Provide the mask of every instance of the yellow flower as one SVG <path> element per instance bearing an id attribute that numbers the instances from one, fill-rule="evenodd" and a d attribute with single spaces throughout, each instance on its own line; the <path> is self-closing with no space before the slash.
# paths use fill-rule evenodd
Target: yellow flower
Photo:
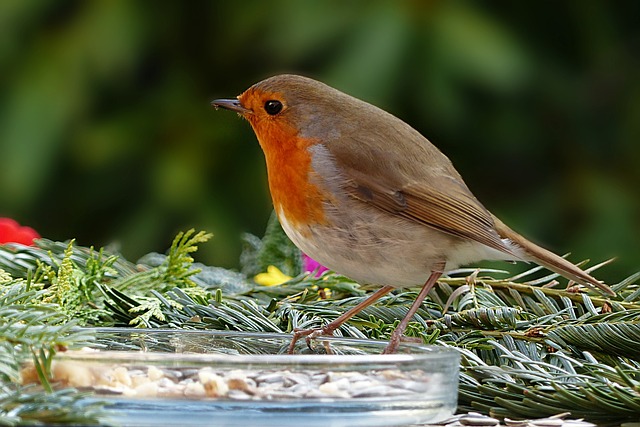
<path id="1" fill-rule="evenodd" d="M 267 267 L 267 272 L 258 274 L 254 277 L 254 281 L 260 285 L 269 286 L 275 286 L 280 285 L 292 279 L 293 278 L 285 274 L 275 266 L 271 265 Z"/>

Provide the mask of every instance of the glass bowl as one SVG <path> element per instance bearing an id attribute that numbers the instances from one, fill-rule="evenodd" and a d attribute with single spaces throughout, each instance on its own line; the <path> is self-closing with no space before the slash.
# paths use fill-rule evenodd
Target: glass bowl
<path id="1" fill-rule="evenodd" d="M 302 338 L 294 355 L 286 354 L 292 335 L 284 334 L 115 328 L 100 328 L 90 348 L 56 354 L 52 368 L 55 382 L 61 386 L 93 391 L 98 399 L 108 402 L 109 421 L 120 425 L 149 426 L 164 425 L 196 426 L 209 425 L 245 426 L 252 425 L 275 426 L 369 426 L 402 425 L 435 422 L 450 417 L 456 409 L 459 359 L 458 351 L 448 348 L 402 343 L 395 355 L 381 355 L 385 341 L 325 337 L 315 338 L 310 349 Z"/>

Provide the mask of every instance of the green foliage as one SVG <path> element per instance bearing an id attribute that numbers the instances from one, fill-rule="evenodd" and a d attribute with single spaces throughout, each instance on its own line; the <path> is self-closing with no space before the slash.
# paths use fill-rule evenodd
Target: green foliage
<path id="1" fill-rule="evenodd" d="M 80 324 L 110 325 L 122 316 L 105 299 L 119 287 L 128 291 L 131 310 L 125 313 L 133 325 L 153 326 L 152 318 L 164 319 L 159 306 L 166 301 L 156 289 L 163 291 L 170 287 L 187 288 L 184 294 L 206 304 L 206 291 L 189 278 L 200 271 L 192 268 L 193 258 L 189 255 L 197 249 L 197 245 L 210 239 L 210 234 L 191 231 L 177 235 L 165 259 L 157 266 L 140 270 L 131 264 L 101 250 L 96 252 L 91 248 L 76 248 L 73 241 L 63 244 L 41 240 L 38 247 L 27 247 L 20 245 L 0 245 L 0 423 L 7 424 L 25 423 L 61 423 L 98 424 L 102 404 L 74 390 L 54 391 L 49 383 L 51 363 L 58 349 L 87 344 L 92 338 L 91 329 L 78 328 Z M 42 387 L 40 391 L 19 386 L 20 368 L 29 360 Z M 5 268 L 27 278 L 14 278 Z M 154 297 L 141 296 L 150 290 Z"/>
<path id="2" fill-rule="evenodd" d="M 0 286 L 0 392 L 0 410 L 18 399 L 29 399 L 31 411 L 19 420 L 7 416 L 1 420 L 11 423 L 37 416 L 37 407 L 48 399 L 56 409 L 49 422 L 63 422 L 73 415 L 62 406 L 63 399 L 73 399 L 77 419 L 95 420 L 98 408 L 85 402 L 83 395 L 72 392 L 39 392 L 15 388 L 21 360 L 31 359 L 45 391 L 48 387 L 48 368 L 57 348 L 75 344 L 91 338 L 91 329 L 80 330 L 74 325 L 92 318 L 92 325 L 288 333 L 297 328 L 320 328 L 366 298 L 370 291 L 345 277 L 329 272 L 317 278 L 303 273 L 276 287 L 254 284 L 246 274 L 203 265 L 194 266 L 191 254 L 211 236 L 191 230 L 176 237 L 166 255 L 149 254 L 135 265 L 104 250 L 96 251 L 67 243 L 41 242 L 39 247 L 0 246 Z M 640 413 L 640 330 L 639 273 L 612 286 L 618 294 L 615 298 L 604 298 L 587 290 L 561 287 L 555 274 L 541 276 L 538 266 L 509 278 L 504 271 L 479 269 L 460 270 L 440 279 L 409 325 L 406 335 L 423 341 L 456 348 L 462 355 L 459 401 L 461 411 L 477 411 L 499 417 L 539 417 L 567 411 L 594 422 L 619 422 L 636 419 Z M 336 335 L 387 340 L 415 298 L 419 289 L 405 289 L 390 293 L 337 329 Z M 265 237 L 247 251 L 243 260 L 250 275 L 261 270 L 249 263 L 258 262 L 263 270 L 272 262 L 292 266 L 299 258 L 272 219 Z M 22 269 L 21 279 L 7 273 Z"/>
<path id="3" fill-rule="evenodd" d="M 52 291 L 44 290 L 27 280 L 11 278 L 4 270 L 0 269 L 0 423 L 4 425 L 63 422 L 81 424 L 97 424 L 102 404 L 94 400 L 86 400 L 87 395 L 78 394 L 76 390 L 67 389 L 54 392 L 49 381 L 51 362 L 58 350 L 73 346 L 87 345 L 93 338 L 91 331 L 77 327 L 78 323 L 58 304 L 45 301 Z M 18 385 L 22 366 L 30 361 L 45 392 Z"/>
<path id="4" fill-rule="evenodd" d="M 50 284 L 47 288 L 43 302 L 48 303 L 57 303 L 64 311 L 68 318 L 76 319 L 85 324 L 95 322 L 99 316 L 105 313 L 89 306 L 94 301 L 93 293 L 95 289 L 95 276 L 102 277 L 106 273 L 98 272 L 102 269 L 91 250 L 83 273 L 74 265 L 72 258 L 74 242 L 72 239 L 68 244 L 59 263 L 54 260 L 52 262 L 55 266 L 55 270 L 49 265 L 45 265 L 38 261 L 38 266 L 41 272 L 42 277 L 50 279 Z"/>
<path id="5" fill-rule="evenodd" d="M 274 212 L 270 218 L 263 238 L 261 239 L 250 234 L 243 235 L 243 249 L 240 258 L 242 272 L 248 276 L 254 276 L 259 273 L 266 271 L 268 266 L 273 265 L 277 267 L 286 275 L 293 276 L 300 274 L 301 270 L 301 259 L 300 252 L 296 246 L 287 238 Z"/>
<path id="6" fill-rule="evenodd" d="M 579 322 L 573 322 L 556 327 L 549 331 L 548 337 L 551 342 L 560 344 L 564 348 L 578 348 L 600 353 L 610 353 L 633 358 L 637 357 L 640 353 L 640 309 L 634 309 L 614 313 L 595 315 Z"/>
<path id="7" fill-rule="evenodd" d="M 536 417 L 570 411 L 574 417 L 583 417 L 596 422 L 631 419 L 638 414 L 639 401 L 637 372 L 640 365 L 635 339 L 640 305 L 628 300 L 628 295 L 637 292 L 638 284 L 627 281 L 616 300 L 606 300 L 597 295 L 539 285 L 553 285 L 555 277 L 531 280 L 534 284 L 484 276 L 484 271 L 476 271 L 470 277 L 444 277 L 430 295 L 431 300 L 418 311 L 407 331 L 408 336 L 418 337 L 427 343 L 436 343 L 457 348 L 463 356 L 460 390 L 460 409 L 478 411 L 501 417 Z M 155 326 L 200 329 L 289 332 L 296 328 L 319 327 L 334 319 L 366 297 L 362 289 L 342 276 L 329 273 L 319 278 L 299 276 L 281 286 L 269 287 L 255 286 L 251 291 L 238 294 L 218 292 L 208 306 L 196 301 L 178 289 L 166 293 L 160 307 L 166 319 L 162 322 L 156 321 Z M 340 328 L 335 334 L 353 337 L 387 339 L 415 297 L 416 291 L 408 290 L 383 297 L 378 304 L 368 308 Z M 331 289 L 330 297 L 324 300 L 317 295 L 320 288 Z M 123 311 L 131 312 L 132 307 L 122 297 L 119 302 Z M 588 401 L 597 397 L 599 404 L 589 405 Z"/>
<path id="8" fill-rule="evenodd" d="M 199 270 L 191 268 L 194 261 L 190 254 L 198 250 L 197 245 L 208 241 L 213 235 L 201 231 L 195 234 L 195 230 L 192 229 L 184 233 L 179 233 L 174 240 L 166 256 L 159 265 L 145 268 L 138 272 L 124 276 L 113 282 L 111 286 L 116 289 L 129 292 L 135 295 L 144 295 L 152 290 L 162 292 L 175 287 L 192 287 L 196 286 L 195 282 L 190 278 L 199 272 Z"/>
<path id="9" fill-rule="evenodd" d="M 74 389 L 65 389 L 54 391 L 50 393 L 43 393 L 36 389 L 27 388 L 0 395 L 0 423 L 6 426 L 17 425 L 56 425 L 60 424 L 73 425 L 104 425 L 104 402 L 95 399 L 88 393 L 81 393 Z"/>
<path id="10" fill-rule="evenodd" d="M 595 421 L 631 419 L 638 414 L 639 404 L 637 369 L 640 361 L 637 357 L 637 324 L 640 317 L 640 304 L 630 297 L 638 293 L 637 277 L 625 280 L 613 287 L 620 293 L 616 299 L 606 299 L 591 293 L 577 293 L 572 289 L 558 289 L 557 276 L 532 277 L 539 269 L 535 268 L 510 278 L 498 279 L 486 275 L 502 273 L 490 270 L 461 270 L 462 276 L 444 277 L 430 295 L 430 300 L 417 313 L 407 331 L 407 335 L 459 349 L 463 356 L 459 409 L 479 411 L 502 417 L 537 417 L 571 410 L 573 415 Z M 300 275 L 279 286 L 266 287 L 257 285 L 238 293 L 217 292 L 209 304 L 199 303 L 178 288 L 166 293 L 155 308 L 162 311 L 164 319 L 157 315 L 153 326 L 182 328 L 280 332 L 290 332 L 294 329 L 320 327 L 367 297 L 366 292 L 355 283 L 339 275 L 328 273 L 318 278 Z M 335 334 L 353 337 L 387 339 L 416 296 L 415 289 L 386 296 L 341 327 Z M 129 313 L 128 321 L 133 320 L 135 303 L 121 295 L 114 295 L 121 313 Z M 330 290 L 328 298 L 320 298 L 319 289 Z M 588 405 L 588 400 L 600 396 L 598 405 Z M 627 402 L 625 411 L 618 410 L 622 402 Z"/>
<path id="11" fill-rule="evenodd" d="M 587 352 L 575 357 L 561 351 L 544 353 L 537 345 L 506 337 L 500 340 L 486 339 L 487 349 L 480 351 L 458 346 L 462 355 L 463 371 L 460 384 L 460 409 L 479 411 L 502 417 L 532 418 L 569 411 L 575 417 L 584 418 L 597 423 L 611 423 L 636 419 L 640 410 L 640 397 L 637 391 L 637 374 L 640 363 L 636 360 L 617 358 L 613 366 L 597 361 L 594 356 Z"/>

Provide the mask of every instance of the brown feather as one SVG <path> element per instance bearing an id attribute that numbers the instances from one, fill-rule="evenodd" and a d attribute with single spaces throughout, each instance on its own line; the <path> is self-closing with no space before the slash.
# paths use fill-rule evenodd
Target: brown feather
<path id="1" fill-rule="evenodd" d="M 547 268 L 552 271 L 578 283 L 593 289 L 598 289 L 611 296 L 616 296 L 615 292 L 603 283 L 565 259 L 541 247 L 536 245 L 512 230 L 496 217 L 494 217 L 497 232 L 503 237 L 512 241 L 522 248 L 531 260 Z"/>
<path id="2" fill-rule="evenodd" d="M 354 197 L 388 212 L 397 214 L 414 221 L 452 235 L 459 237 L 473 240 L 509 255 L 516 259 L 521 259 L 508 245 L 504 243 L 494 228 L 493 219 L 490 213 L 479 204 L 471 194 L 461 191 L 452 198 L 453 192 L 448 195 L 437 191 L 431 187 L 415 183 L 410 184 L 401 189 L 390 188 L 379 182 L 375 182 L 356 171 L 351 170 L 345 173 L 351 176 L 346 190 Z"/>

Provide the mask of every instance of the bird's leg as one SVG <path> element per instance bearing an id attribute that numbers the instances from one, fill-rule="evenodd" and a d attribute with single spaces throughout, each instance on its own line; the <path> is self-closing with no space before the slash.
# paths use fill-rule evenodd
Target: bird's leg
<path id="1" fill-rule="evenodd" d="M 292 341 L 289 346 L 288 351 L 289 355 L 294 353 L 295 345 L 300 338 L 305 337 L 308 344 L 315 337 L 323 335 L 332 335 L 336 329 L 340 327 L 344 323 L 358 313 L 371 305 L 383 296 L 392 291 L 395 288 L 391 286 L 384 286 L 372 294 L 366 299 L 361 302 L 334 320 L 323 327 L 318 329 L 294 330 Z"/>
<path id="2" fill-rule="evenodd" d="M 438 278 L 442 275 L 444 266 L 442 265 L 443 268 L 437 270 L 433 270 L 431 274 L 423 286 L 415 301 L 413 303 L 406 316 L 402 320 L 392 334 L 389 343 L 382 353 L 384 354 L 391 354 L 395 352 L 403 336 L 403 334 L 410 321 L 422 303 L 425 298 L 436 282 Z"/>

